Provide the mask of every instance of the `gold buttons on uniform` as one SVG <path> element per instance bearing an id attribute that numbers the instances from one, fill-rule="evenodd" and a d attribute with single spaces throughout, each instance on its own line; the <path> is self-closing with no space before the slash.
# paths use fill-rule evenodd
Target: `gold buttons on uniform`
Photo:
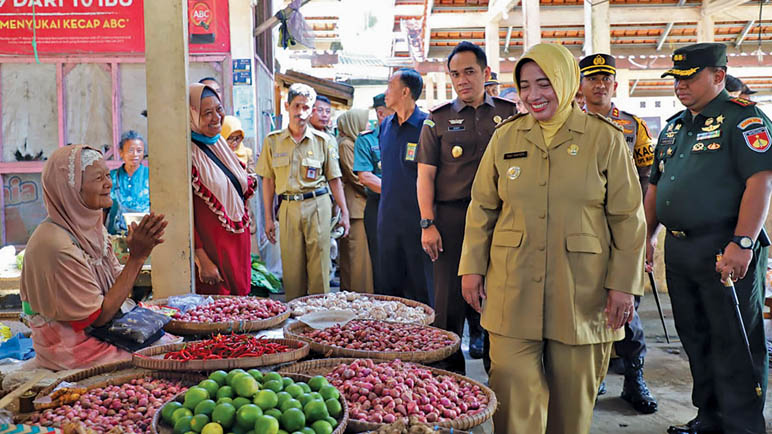
<path id="1" fill-rule="evenodd" d="M 502 120 L 501 116 L 497 115 L 496 114 L 493 118 L 494 123 L 499 124 Z"/>
<path id="2" fill-rule="evenodd" d="M 453 157 L 454 158 L 458 158 L 462 156 L 463 154 L 463 148 L 460 146 L 457 145 L 452 147 L 451 153 Z"/>

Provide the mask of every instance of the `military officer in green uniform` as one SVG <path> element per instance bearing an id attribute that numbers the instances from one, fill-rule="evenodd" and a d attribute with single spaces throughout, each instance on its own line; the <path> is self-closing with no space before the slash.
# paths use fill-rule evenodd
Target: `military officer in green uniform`
<path id="1" fill-rule="evenodd" d="M 647 266 L 651 265 L 659 224 L 667 229 L 665 249 L 666 276 L 676 327 L 689 359 L 693 382 L 692 402 L 699 409 L 696 418 L 684 425 L 670 427 L 668 433 L 765 433 L 763 413 L 765 390 L 755 391 L 759 382 L 766 390 L 768 358 L 762 318 L 764 276 L 768 253 L 768 241 L 762 229 L 772 191 L 772 152 L 770 148 L 770 120 L 750 101 L 729 96 L 724 89 L 727 61 L 725 44 L 701 43 L 677 49 L 672 56 L 674 66 L 662 76 L 673 76 L 675 93 L 686 109 L 671 117 L 660 135 L 645 203 L 647 222 Z M 721 281 L 733 279 L 750 347 L 752 367 L 735 313 L 731 291 Z M 724 252 L 719 261 L 715 255 L 720 251 Z"/>
<path id="2" fill-rule="evenodd" d="M 381 157 L 378 137 L 381 123 L 384 119 L 394 113 L 390 108 L 386 107 L 385 94 L 381 93 L 373 97 L 373 107 L 376 113 L 377 125 L 374 129 L 361 132 L 355 141 L 353 170 L 366 188 L 367 199 L 364 214 L 365 229 L 372 266 L 374 287 L 377 293 L 379 287 L 379 278 L 377 252 L 377 218 L 380 199 L 382 170 L 381 169 Z"/>
<path id="3" fill-rule="evenodd" d="M 644 195 L 648 186 L 653 156 L 652 140 L 646 124 L 641 118 L 621 110 L 614 105 L 612 98 L 617 87 L 615 58 L 609 54 L 598 53 L 586 56 L 579 63 L 581 75 L 580 90 L 585 98 L 585 111 L 605 116 L 621 127 L 627 144 L 632 154 L 642 191 Z M 621 341 L 615 342 L 614 347 L 616 353 L 621 359 L 624 365 L 624 381 L 621 397 L 632 405 L 640 413 L 649 414 L 657 411 L 657 402 L 650 392 L 643 377 L 643 369 L 646 346 L 643 326 L 637 312 L 641 297 L 636 295 L 632 322 L 625 323 L 625 338 Z M 605 386 L 603 382 L 599 394 L 605 393 Z"/>

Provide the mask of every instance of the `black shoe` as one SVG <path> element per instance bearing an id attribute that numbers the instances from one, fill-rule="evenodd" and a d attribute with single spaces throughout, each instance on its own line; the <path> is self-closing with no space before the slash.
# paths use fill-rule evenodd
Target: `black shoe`
<path id="1" fill-rule="evenodd" d="M 643 358 L 629 360 L 625 360 L 625 374 L 623 389 L 621 395 L 622 399 L 630 403 L 635 410 L 643 414 L 650 414 L 657 411 L 657 401 L 651 394 L 647 386 L 643 377 Z"/>
<path id="2" fill-rule="evenodd" d="M 479 336 L 471 337 L 470 336 L 469 352 L 469 356 L 473 359 L 479 359 L 483 357 L 483 349 L 484 347 L 483 338 L 480 334 Z"/>
<path id="3" fill-rule="evenodd" d="M 604 395 L 607 393 L 607 389 L 606 384 L 604 379 L 599 386 L 597 394 L 599 396 Z"/>
<path id="4" fill-rule="evenodd" d="M 683 425 L 670 426 L 667 431 L 668 434 L 723 434 L 723 430 L 714 423 L 708 423 L 704 422 L 698 418 L 696 418 Z"/>

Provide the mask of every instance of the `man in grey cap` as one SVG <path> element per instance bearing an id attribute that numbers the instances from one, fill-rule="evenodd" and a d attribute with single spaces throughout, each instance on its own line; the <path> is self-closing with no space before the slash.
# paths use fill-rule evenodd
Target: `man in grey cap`
<path id="1" fill-rule="evenodd" d="M 765 275 L 769 241 L 763 229 L 772 190 L 772 156 L 770 134 L 772 123 L 752 101 L 730 97 L 724 88 L 727 61 L 725 44 L 701 43 L 677 49 L 672 55 L 673 67 L 664 74 L 675 77 L 675 94 L 686 109 L 671 117 L 660 135 L 644 205 L 647 222 L 647 268 L 651 268 L 658 230 L 663 224 L 667 231 L 665 249 L 666 276 L 676 327 L 689 360 L 693 381 L 692 402 L 698 410 L 697 417 L 684 425 L 671 426 L 667 433 L 765 433 L 765 423 L 763 413 L 768 375 L 768 357 L 762 317 Z M 738 321 L 737 308 L 743 321 Z"/>

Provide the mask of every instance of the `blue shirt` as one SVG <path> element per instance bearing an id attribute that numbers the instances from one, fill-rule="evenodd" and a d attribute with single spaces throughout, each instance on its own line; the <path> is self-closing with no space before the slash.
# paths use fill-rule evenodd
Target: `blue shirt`
<path id="1" fill-rule="evenodd" d="M 127 231 L 127 227 L 123 218 L 123 213 L 130 212 L 150 212 L 149 185 L 149 168 L 141 164 L 131 177 L 125 170 L 125 164 L 119 168 L 112 170 L 110 173 L 113 185 L 111 196 L 113 203 L 107 218 L 106 225 L 108 232 L 112 234 L 116 234 Z"/>
<path id="2" fill-rule="evenodd" d="M 429 114 L 422 111 L 416 106 L 412 114 L 401 126 L 398 121 L 396 114 L 387 117 L 381 125 L 378 137 L 382 161 L 382 180 L 381 205 L 379 209 L 379 224 L 392 225 L 397 229 L 406 223 L 416 227 L 420 218 L 416 192 L 417 170 L 417 155 L 419 138 L 423 123 Z"/>

